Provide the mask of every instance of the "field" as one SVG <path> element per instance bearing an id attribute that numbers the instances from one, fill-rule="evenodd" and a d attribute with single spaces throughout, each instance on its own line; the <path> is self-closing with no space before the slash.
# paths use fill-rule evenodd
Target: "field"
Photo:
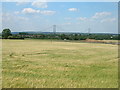
<path id="1" fill-rule="evenodd" d="M 2 75 L 2 87 L 5 88 L 117 88 L 118 86 L 118 52 L 118 47 L 117 45 L 107 44 L 87 43 L 66 42 L 62 41 L 40 40 L 3 40 L 2 43 L 3 47 L 2 58 L 2 66 L 3 70 Z"/>

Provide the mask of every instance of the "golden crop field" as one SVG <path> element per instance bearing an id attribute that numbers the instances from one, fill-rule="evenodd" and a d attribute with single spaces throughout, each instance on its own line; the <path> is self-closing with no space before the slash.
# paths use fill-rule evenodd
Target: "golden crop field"
<path id="1" fill-rule="evenodd" d="M 2 75 L 2 87 L 5 88 L 117 88 L 118 86 L 118 47 L 117 45 L 107 44 L 87 43 L 66 42 L 62 41 L 58 41 L 52 40 L 54 41 L 48 40 L 2 40 L 3 49 L 2 50 L 2 66 L 3 70 Z"/>

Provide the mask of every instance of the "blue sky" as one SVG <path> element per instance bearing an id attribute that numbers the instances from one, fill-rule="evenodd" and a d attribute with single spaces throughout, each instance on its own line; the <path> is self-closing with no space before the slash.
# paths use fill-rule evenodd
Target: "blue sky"
<path id="1" fill-rule="evenodd" d="M 46 32 L 51 31 L 52 33 L 52 25 L 57 25 L 57 32 L 79 32 L 86 33 L 88 32 L 88 28 L 90 28 L 91 33 L 117 33 L 118 31 L 118 3 L 116 2 L 38 2 L 34 1 L 36 2 L 6 2 L 2 3 L 2 28 L 10 28 L 12 32 L 13 31 L 39 31 Z"/>

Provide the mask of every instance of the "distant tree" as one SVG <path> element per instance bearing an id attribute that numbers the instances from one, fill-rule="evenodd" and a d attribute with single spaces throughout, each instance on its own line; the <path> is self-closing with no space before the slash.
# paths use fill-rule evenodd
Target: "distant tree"
<path id="1" fill-rule="evenodd" d="M 67 35 L 63 34 L 60 35 L 62 36 L 60 36 L 62 40 L 67 39 L 68 39 Z"/>
<path id="2" fill-rule="evenodd" d="M 11 32 L 11 30 L 9 29 L 3 29 L 2 33 L 2 37 L 3 39 L 7 39 L 8 37 L 12 35 Z"/>
<path id="3" fill-rule="evenodd" d="M 74 40 L 79 40 L 79 35 L 77 34 L 74 35 Z"/>
<path id="4" fill-rule="evenodd" d="M 28 35 L 28 33 L 24 32 L 19 32 L 19 35 Z"/>

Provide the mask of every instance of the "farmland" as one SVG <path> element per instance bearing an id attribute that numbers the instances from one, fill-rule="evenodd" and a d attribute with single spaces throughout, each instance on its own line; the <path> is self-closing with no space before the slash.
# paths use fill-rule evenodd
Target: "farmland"
<path id="1" fill-rule="evenodd" d="M 35 40 L 29 39 L 31 40 L 2 40 L 3 49 L 2 50 L 2 66 L 3 70 L 2 75 L 2 87 L 5 88 L 117 88 L 118 86 L 118 55 L 117 50 L 118 52 L 118 46 L 116 45 L 109 44 L 87 43 L 69 42 L 50 40 Z"/>

